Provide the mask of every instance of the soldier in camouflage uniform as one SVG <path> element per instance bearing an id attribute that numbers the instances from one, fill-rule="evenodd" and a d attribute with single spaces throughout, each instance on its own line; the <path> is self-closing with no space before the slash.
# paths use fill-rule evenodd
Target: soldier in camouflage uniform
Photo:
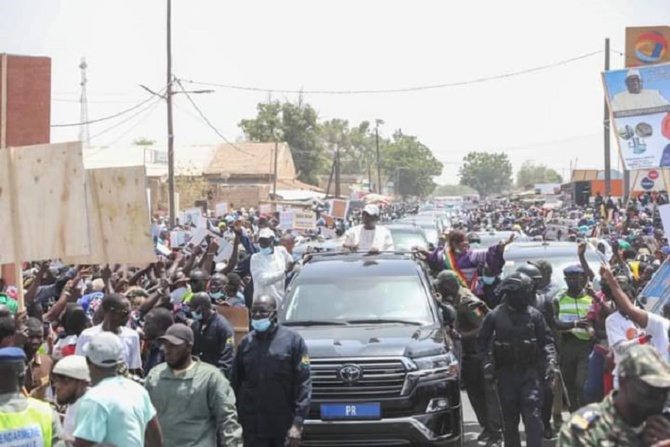
<path id="1" fill-rule="evenodd" d="M 637 345 L 632 347 L 620 362 L 619 369 L 620 389 L 607 396 L 603 402 L 586 406 L 576 411 L 562 427 L 557 447 L 632 447 L 662 445 L 657 443 L 670 438 L 670 420 L 662 414 L 670 393 L 670 366 L 651 345 Z"/>

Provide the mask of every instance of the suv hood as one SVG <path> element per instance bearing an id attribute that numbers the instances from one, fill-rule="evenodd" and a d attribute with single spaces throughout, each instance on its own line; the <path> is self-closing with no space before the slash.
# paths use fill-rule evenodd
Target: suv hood
<path id="1" fill-rule="evenodd" d="M 315 359 L 324 358 L 378 356 L 395 356 L 420 357 L 439 354 L 445 352 L 446 348 L 444 331 L 437 325 L 423 327 L 389 323 L 370 325 L 332 326 L 322 327 L 290 327 L 302 335 L 307 345 L 310 357 Z"/>

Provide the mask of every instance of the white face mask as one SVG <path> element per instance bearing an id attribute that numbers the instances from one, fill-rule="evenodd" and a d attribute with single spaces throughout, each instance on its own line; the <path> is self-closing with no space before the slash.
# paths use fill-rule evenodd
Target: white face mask
<path id="1" fill-rule="evenodd" d="M 187 287 L 179 287 L 171 292 L 170 297 L 171 302 L 174 303 L 181 303 L 188 290 Z"/>

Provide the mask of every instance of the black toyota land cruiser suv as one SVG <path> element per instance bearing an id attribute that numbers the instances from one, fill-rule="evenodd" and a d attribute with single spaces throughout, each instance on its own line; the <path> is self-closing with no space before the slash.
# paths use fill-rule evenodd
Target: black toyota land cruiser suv
<path id="1" fill-rule="evenodd" d="M 280 312 L 280 323 L 298 331 L 305 340 L 310 354 L 313 390 L 310 414 L 304 425 L 302 446 L 463 446 L 463 433 L 458 361 L 452 349 L 452 342 L 443 326 L 440 308 L 434 298 L 432 286 L 427 272 L 411 254 L 389 253 L 370 255 L 351 253 L 325 253 L 313 256 L 291 282 Z"/>

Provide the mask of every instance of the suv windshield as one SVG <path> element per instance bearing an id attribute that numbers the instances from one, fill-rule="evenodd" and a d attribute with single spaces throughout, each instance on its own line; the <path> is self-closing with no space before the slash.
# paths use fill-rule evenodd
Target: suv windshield
<path id="1" fill-rule="evenodd" d="M 287 300 L 284 322 L 333 321 L 345 322 L 360 320 L 401 320 L 429 325 L 435 323 L 426 290 L 418 277 L 401 277 L 371 276 L 369 277 L 322 277 L 317 279 L 303 280 L 297 279 Z"/>
<path id="2" fill-rule="evenodd" d="M 392 228 L 391 232 L 395 250 L 398 251 L 410 251 L 414 247 L 427 248 L 428 243 L 425 235 L 421 232 L 417 231 L 413 232 L 401 230 L 393 230 Z"/>

